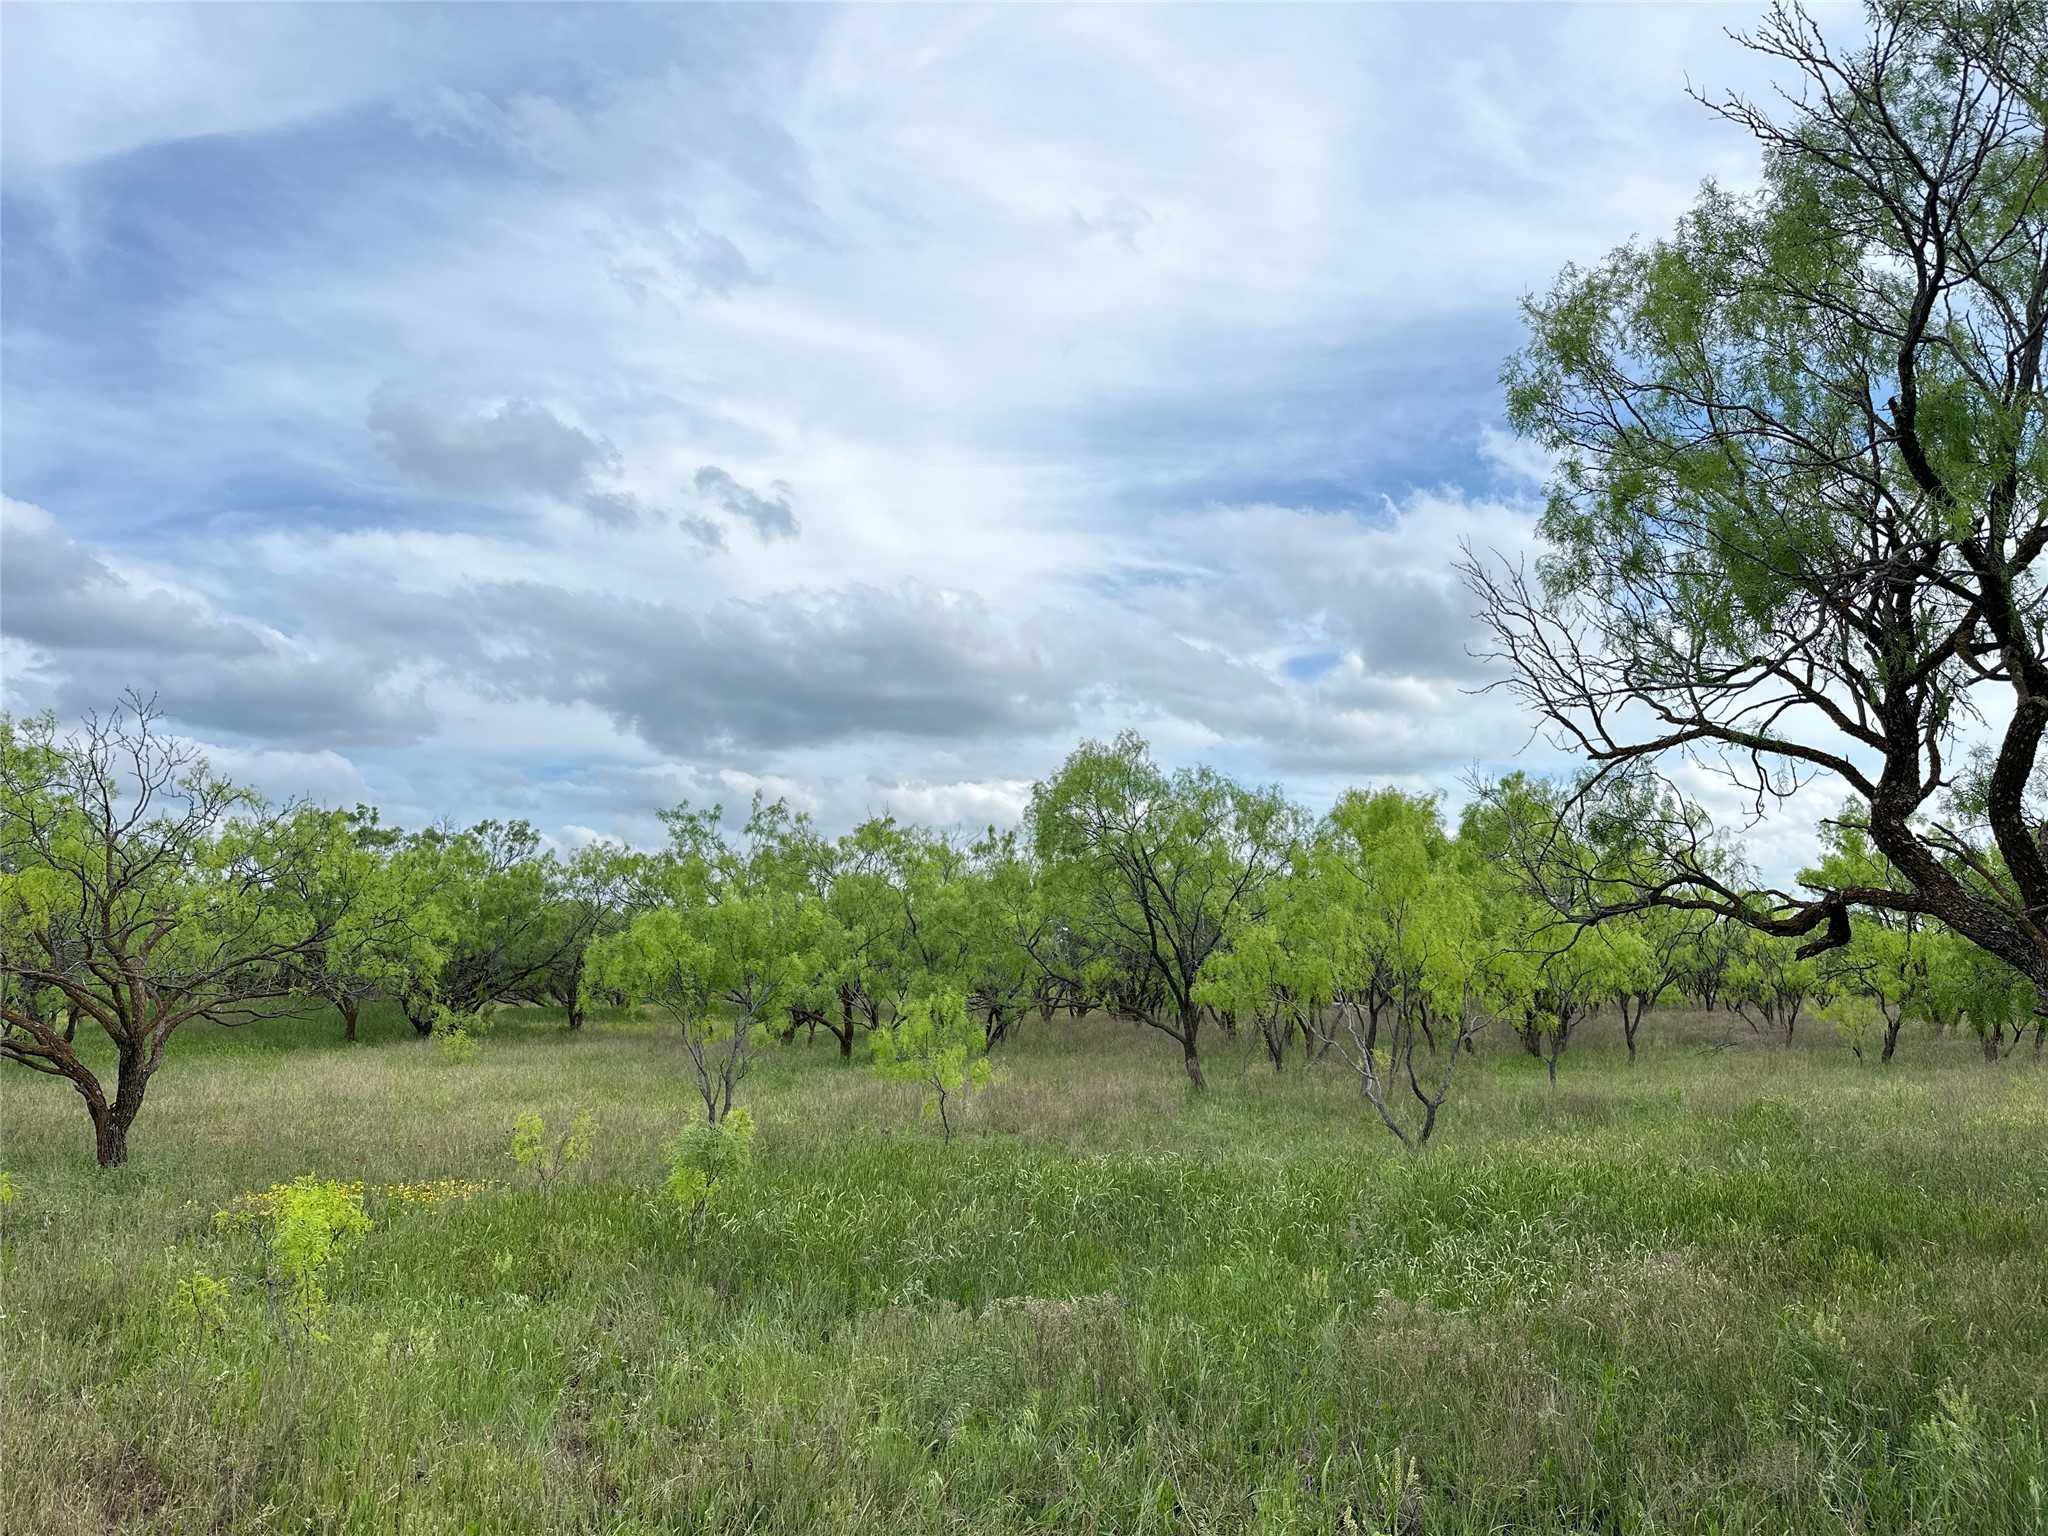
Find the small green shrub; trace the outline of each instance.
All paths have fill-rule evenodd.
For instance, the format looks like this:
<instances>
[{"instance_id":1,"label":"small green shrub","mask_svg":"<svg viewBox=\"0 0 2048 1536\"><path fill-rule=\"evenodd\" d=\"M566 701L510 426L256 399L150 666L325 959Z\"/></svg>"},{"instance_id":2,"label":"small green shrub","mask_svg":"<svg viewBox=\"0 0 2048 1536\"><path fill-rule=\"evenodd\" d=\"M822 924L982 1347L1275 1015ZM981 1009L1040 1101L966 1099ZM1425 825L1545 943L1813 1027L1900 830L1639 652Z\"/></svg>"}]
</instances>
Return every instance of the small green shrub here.
<instances>
[{"instance_id":1,"label":"small green shrub","mask_svg":"<svg viewBox=\"0 0 2048 1536\"><path fill-rule=\"evenodd\" d=\"M308 1175L243 1197L215 1216L218 1230L248 1232L262 1243L264 1258L262 1280L273 1309L287 1329L295 1329L310 1338L321 1338L318 1325L329 1307L324 1280L334 1261L372 1225L363 1208L363 1183L321 1180Z\"/></svg>"},{"instance_id":2,"label":"small green shrub","mask_svg":"<svg viewBox=\"0 0 2048 1536\"><path fill-rule=\"evenodd\" d=\"M539 1187L545 1188L568 1169L584 1161L590 1152L594 1130L594 1117L587 1111L577 1114L568 1130L550 1143L544 1118L537 1112L530 1111L517 1116L508 1155L523 1172L530 1174Z\"/></svg>"},{"instance_id":3,"label":"small green shrub","mask_svg":"<svg viewBox=\"0 0 2048 1536\"><path fill-rule=\"evenodd\" d=\"M675 1209L690 1220L699 1220L716 1201L721 1190L751 1167L755 1123L749 1110L739 1107L717 1123L695 1123L678 1135L670 1147L670 1172L665 1185L666 1194Z\"/></svg>"},{"instance_id":4,"label":"small green shrub","mask_svg":"<svg viewBox=\"0 0 2048 1536\"><path fill-rule=\"evenodd\" d=\"M168 1325L180 1344L196 1347L225 1330L230 1289L228 1284L200 1266L194 1264L188 1273L175 1282L165 1299L165 1314Z\"/></svg>"},{"instance_id":5,"label":"small green shrub","mask_svg":"<svg viewBox=\"0 0 2048 1536\"><path fill-rule=\"evenodd\" d=\"M487 1014L480 1010L472 1013L458 1013L436 1004L432 1025L432 1034L444 1059L455 1066L473 1060L481 1036L489 1032L491 1022Z\"/></svg>"}]
</instances>

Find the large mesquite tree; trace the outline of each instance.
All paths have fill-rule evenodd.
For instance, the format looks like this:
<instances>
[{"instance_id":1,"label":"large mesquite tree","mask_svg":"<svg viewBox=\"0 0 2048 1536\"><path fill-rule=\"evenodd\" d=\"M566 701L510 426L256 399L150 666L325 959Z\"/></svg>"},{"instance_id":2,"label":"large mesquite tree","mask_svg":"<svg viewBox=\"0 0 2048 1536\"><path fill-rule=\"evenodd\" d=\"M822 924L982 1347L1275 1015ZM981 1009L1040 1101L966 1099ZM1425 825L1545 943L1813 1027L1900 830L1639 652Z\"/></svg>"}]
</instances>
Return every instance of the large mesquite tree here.
<instances>
[{"instance_id":1,"label":"large mesquite tree","mask_svg":"<svg viewBox=\"0 0 2048 1536\"><path fill-rule=\"evenodd\" d=\"M2040 0L1870 0L1864 41L1838 50L1799 9L1778 8L1747 43L1793 77L1783 108L1727 96L1706 104L1762 147L1762 184L1751 194L1710 187L1670 236L1570 270L1528 307L1529 343L1505 370L1512 422L1557 457L1536 577L1475 558L1466 567L1517 693L1595 767L1588 794L1677 758L1729 775L1763 808L1814 775L1831 775L1856 796L1891 881L1830 883L1750 901L1680 819L1663 824L1662 870L1604 912L1652 902L1708 910L1821 951L1848 943L1854 911L1931 916L2022 973L2048 999L2048 825L2027 794L2048 725L2048 601L2041 574L2048 538L2048 161L2048 7ZM1947 813L1967 756L1963 728L1981 720L1991 727L1973 826Z\"/></svg>"},{"instance_id":2,"label":"large mesquite tree","mask_svg":"<svg viewBox=\"0 0 2048 1536\"><path fill-rule=\"evenodd\" d=\"M1198 1054L1202 1007L1196 991L1205 965L1265 916L1269 888L1285 871L1304 830L1301 815L1276 789L1249 789L1206 767L1168 774L1154 762L1143 739L1128 731L1109 744L1089 741L1075 750L1053 778L1035 785L1027 818L1043 884L1045 923L1032 934L1036 955L1071 994L1104 1001L1111 1010L1156 1029L1181 1045L1186 1073L1196 1090L1206 1087Z\"/></svg>"},{"instance_id":3,"label":"large mesquite tree","mask_svg":"<svg viewBox=\"0 0 2048 1536\"><path fill-rule=\"evenodd\" d=\"M129 1133L175 1032L195 1020L230 1026L266 1016L293 994L320 993L322 973L372 971L391 957L416 954L412 920L395 887L379 878L348 828L332 818L275 808L214 774L196 751L165 732L154 706L135 700L61 738L52 719L0 720L0 1058L67 1081L85 1103L102 1167L126 1162ZM112 1090L59 1021L59 1011L97 1026L112 1044L115 1060Z\"/></svg>"}]
</instances>

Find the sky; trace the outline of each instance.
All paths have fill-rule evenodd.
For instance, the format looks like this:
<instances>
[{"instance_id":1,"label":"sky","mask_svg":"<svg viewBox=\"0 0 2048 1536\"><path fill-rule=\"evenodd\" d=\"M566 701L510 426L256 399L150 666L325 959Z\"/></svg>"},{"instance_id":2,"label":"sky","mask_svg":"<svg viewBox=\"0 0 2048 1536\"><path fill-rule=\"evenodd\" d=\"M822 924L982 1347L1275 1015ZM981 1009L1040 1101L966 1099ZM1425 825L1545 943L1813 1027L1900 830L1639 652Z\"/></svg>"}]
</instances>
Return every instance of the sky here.
<instances>
[{"instance_id":1,"label":"sky","mask_svg":"<svg viewBox=\"0 0 2048 1536\"><path fill-rule=\"evenodd\" d=\"M1493 680L1454 560L1462 544L1516 559L1533 550L1544 460L1506 430L1497 372L1520 338L1519 302L1570 263L1667 230L1705 178L1754 180L1753 146L1685 97L1685 85L1754 85L1756 64L1723 35L1755 8L1543 5L1325 8L313 7L5 7L0 31L0 704L70 718L139 688L228 773L273 795L379 804L394 823L522 816L564 848L599 836L658 841L660 807L782 794L834 831L881 812L951 827L1008 822L1078 740L1136 728L1164 759L1279 783L1318 810L1349 784L1442 790L1455 806L1473 776L1565 766ZM1796 815L1754 834L1764 867L1795 867L1812 843Z\"/></svg>"}]
</instances>

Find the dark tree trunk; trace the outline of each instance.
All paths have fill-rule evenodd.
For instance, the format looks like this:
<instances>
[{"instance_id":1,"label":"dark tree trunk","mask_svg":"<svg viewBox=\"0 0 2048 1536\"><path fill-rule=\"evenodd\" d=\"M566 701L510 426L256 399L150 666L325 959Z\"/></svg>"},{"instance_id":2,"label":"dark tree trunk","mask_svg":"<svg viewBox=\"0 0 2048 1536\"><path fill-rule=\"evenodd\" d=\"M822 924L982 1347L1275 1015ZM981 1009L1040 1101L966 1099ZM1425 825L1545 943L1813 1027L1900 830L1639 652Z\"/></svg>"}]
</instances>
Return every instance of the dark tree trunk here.
<instances>
[{"instance_id":1,"label":"dark tree trunk","mask_svg":"<svg viewBox=\"0 0 2048 1536\"><path fill-rule=\"evenodd\" d=\"M127 1127L116 1124L110 1114L96 1120L96 1152L98 1167L107 1168L124 1166L128 1158Z\"/></svg>"},{"instance_id":2,"label":"dark tree trunk","mask_svg":"<svg viewBox=\"0 0 2048 1536\"><path fill-rule=\"evenodd\" d=\"M1197 1042L1200 1019L1199 1009L1188 1007L1181 1010L1179 1038L1184 1051L1184 1066L1193 1088L1199 1092L1206 1090L1206 1082L1199 1059Z\"/></svg>"},{"instance_id":3,"label":"dark tree trunk","mask_svg":"<svg viewBox=\"0 0 2048 1536\"><path fill-rule=\"evenodd\" d=\"M1896 1016L1887 1018L1885 1035L1881 1055L1881 1062L1888 1063L1893 1060L1904 1017L1904 1011L1901 1007Z\"/></svg>"},{"instance_id":4,"label":"dark tree trunk","mask_svg":"<svg viewBox=\"0 0 2048 1536\"><path fill-rule=\"evenodd\" d=\"M137 1053L123 1046L117 1073L117 1088L113 1103L103 1106L88 1099L94 1122L97 1162L103 1168L123 1166L128 1158L128 1133L140 1109L152 1069Z\"/></svg>"},{"instance_id":5,"label":"dark tree trunk","mask_svg":"<svg viewBox=\"0 0 2048 1536\"><path fill-rule=\"evenodd\" d=\"M402 1009L418 1035L424 1037L432 1034L433 1024L433 1012L429 1001L415 993L402 998Z\"/></svg>"},{"instance_id":6,"label":"dark tree trunk","mask_svg":"<svg viewBox=\"0 0 2048 1536\"><path fill-rule=\"evenodd\" d=\"M344 1040L352 1043L358 1040L358 1030L360 1006L359 1000L352 996L345 995L337 999L336 1005L344 1020Z\"/></svg>"}]
</instances>

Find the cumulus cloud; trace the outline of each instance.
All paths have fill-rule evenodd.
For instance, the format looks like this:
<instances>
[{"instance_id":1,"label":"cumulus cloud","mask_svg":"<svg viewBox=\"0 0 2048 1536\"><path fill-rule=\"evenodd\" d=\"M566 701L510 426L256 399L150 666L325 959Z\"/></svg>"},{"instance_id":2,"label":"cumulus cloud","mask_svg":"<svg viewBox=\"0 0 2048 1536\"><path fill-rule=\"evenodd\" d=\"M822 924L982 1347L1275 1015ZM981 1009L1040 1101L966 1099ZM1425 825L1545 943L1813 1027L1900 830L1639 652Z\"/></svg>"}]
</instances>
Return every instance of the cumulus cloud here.
<instances>
[{"instance_id":1,"label":"cumulus cloud","mask_svg":"<svg viewBox=\"0 0 2048 1536\"><path fill-rule=\"evenodd\" d=\"M397 468L430 489L462 497L539 497L582 509L598 524L621 529L641 521L645 510L632 494L600 483L618 478L625 465L614 444L565 420L546 407L520 398L477 407L452 409L430 405L385 386L371 397L367 424L380 451ZM697 519L680 524L700 542L717 545L716 529Z\"/></svg>"},{"instance_id":2,"label":"cumulus cloud","mask_svg":"<svg viewBox=\"0 0 2048 1536\"><path fill-rule=\"evenodd\" d=\"M119 573L98 553L68 536L49 512L39 506L7 498L0 501L0 627L10 637L44 649L85 655L147 652L166 657L226 660L261 655L267 638L248 625L221 616L195 595Z\"/></svg>"},{"instance_id":3,"label":"cumulus cloud","mask_svg":"<svg viewBox=\"0 0 2048 1536\"><path fill-rule=\"evenodd\" d=\"M797 592L758 602L728 601L702 611L526 582L477 587L464 596L482 631L476 656L492 686L564 702L589 699L661 750L684 756L752 754L877 737L946 739L1055 730L1071 723L1073 678L1053 657L1012 632L973 597L910 586L891 591L860 586L819 593Z\"/></svg>"},{"instance_id":4,"label":"cumulus cloud","mask_svg":"<svg viewBox=\"0 0 2048 1536\"><path fill-rule=\"evenodd\" d=\"M361 7L220 17L175 9L121 35L50 12L9 31L7 137L76 229L10 195L4 427L8 486L4 630L7 704L100 702L126 684L158 688L188 726L246 753L248 771L367 792L410 816L526 814L558 836L659 835L657 805L786 791L835 825L881 809L961 825L1008 818L1078 736L1138 724L1172 757L1207 756L1314 796L1364 777L1451 787L1474 761L1498 765L1528 736L1476 657L1470 600L1448 569L1459 546L1524 551L1542 459L1495 427L1498 358L1515 342L1514 301L1568 261L1665 225L1706 173L1739 183L1747 163L1683 103L1681 65L1745 67L1698 8L1492 13L527 9L488 29L460 10ZM146 238L94 241L91 226L114 208ZM227 91L244 74L290 88Z\"/></svg>"},{"instance_id":5,"label":"cumulus cloud","mask_svg":"<svg viewBox=\"0 0 2048 1536\"><path fill-rule=\"evenodd\" d=\"M693 482L697 494L716 505L727 515L750 526L763 542L798 537L799 525L793 511L791 488L779 480L770 484L768 496L756 492L736 481L730 473L714 465L704 465L697 470Z\"/></svg>"},{"instance_id":6,"label":"cumulus cloud","mask_svg":"<svg viewBox=\"0 0 2048 1536\"><path fill-rule=\"evenodd\" d=\"M294 747L405 743L430 732L433 721L416 692L381 681L349 655L312 649L266 626L220 611L205 597L140 570L121 570L102 553L70 537L44 508L8 499L0 511L0 631L23 648L22 668L33 678L38 702L72 714L105 706L128 688L159 695L176 719L188 725Z\"/></svg>"},{"instance_id":7,"label":"cumulus cloud","mask_svg":"<svg viewBox=\"0 0 2048 1536\"><path fill-rule=\"evenodd\" d=\"M385 388L372 397L367 423L380 448L396 466L434 489L466 494L532 491L569 501L586 494L597 475L617 475L623 466L617 449L610 442L579 429L534 402L515 399L473 410L441 411Z\"/></svg>"}]
</instances>

